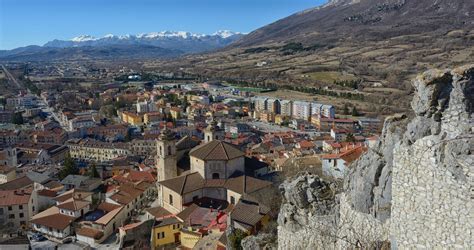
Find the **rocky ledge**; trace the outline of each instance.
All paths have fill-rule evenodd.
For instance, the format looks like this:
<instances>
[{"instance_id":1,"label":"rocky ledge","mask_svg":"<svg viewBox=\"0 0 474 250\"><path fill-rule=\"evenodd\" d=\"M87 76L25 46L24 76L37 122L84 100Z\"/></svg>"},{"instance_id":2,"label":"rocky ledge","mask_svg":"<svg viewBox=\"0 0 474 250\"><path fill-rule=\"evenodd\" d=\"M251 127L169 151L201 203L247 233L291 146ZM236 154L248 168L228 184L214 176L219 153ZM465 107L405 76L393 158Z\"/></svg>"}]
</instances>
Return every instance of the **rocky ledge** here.
<instances>
[{"instance_id":1,"label":"rocky ledge","mask_svg":"<svg viewBox=\"0 0 474 250\"><path fill-rule=\"evenodd\" d=\"M474 64L450 70L430 70L418 76L413 82L415 91L412 103L413 114L392 116L387 118L378 144L350 166L351 170L344 179L343 190L339 192L334 185L307 173L300 174L296 179L286 181L281 187L284 198L278 220L278 249L342 249L358 247L365 248L470 248L472 244L472 192L474 157L472 153L474 142L474 122L472 114L474 109Z\"/></svg>"}]
</instances>

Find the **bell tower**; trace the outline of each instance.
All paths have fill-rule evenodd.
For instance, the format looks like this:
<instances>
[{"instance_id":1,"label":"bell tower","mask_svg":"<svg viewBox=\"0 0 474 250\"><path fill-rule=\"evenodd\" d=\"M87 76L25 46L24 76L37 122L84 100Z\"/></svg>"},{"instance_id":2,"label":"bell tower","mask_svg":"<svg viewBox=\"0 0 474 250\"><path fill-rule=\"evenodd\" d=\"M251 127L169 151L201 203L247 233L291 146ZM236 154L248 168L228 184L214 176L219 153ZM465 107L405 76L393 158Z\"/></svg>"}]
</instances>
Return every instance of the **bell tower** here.
<instances>
[{"instance_id":1,"label":"bell tower","mask_svg":"<svg viewBox=\"0 0 474 250\"><path fill-rule=\"evenodd\" d=\"M210 142L214 140L223 140L224 138L224 131L217 125L217 121L213 118L211 122L209 124L204 131L204 142L206 143Z\"/></svg>"},{"instance_id":2,"label":"bell tower","mask_svg":"<svg viewBox=\"0 0 474 250\"><path fill-rule=\"evenodd\" d=\"M176 147L176 141L174 133L166 128L166 126L161 132L159 138L157 142L157 167L158 181L160 181L172 178L177 177L177 170Z\"/></svg>"}]
</instances>

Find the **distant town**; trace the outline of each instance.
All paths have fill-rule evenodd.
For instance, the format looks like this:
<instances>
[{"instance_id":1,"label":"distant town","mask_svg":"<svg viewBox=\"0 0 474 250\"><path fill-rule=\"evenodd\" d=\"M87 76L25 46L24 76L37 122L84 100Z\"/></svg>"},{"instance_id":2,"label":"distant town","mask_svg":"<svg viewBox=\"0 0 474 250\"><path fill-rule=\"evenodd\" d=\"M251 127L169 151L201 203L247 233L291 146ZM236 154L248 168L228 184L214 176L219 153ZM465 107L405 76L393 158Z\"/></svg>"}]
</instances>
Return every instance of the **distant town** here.
<instances>
[{"instance_id":1,"label":"distant town","mask_svg":"<svg viewBox=\"0 0 474 250\"><path fill-rule=\"evenodd\" d=\"M271 91L233 85L225 81L191 79L175 73L147 74L122 67L113 70L89 67L65 68L61 66L12 64L1 66L0 85L3 89L0 103L0 233L4 238L25 239L33 248L52 249L59 247L85 249L134 249L138 248L157 249L222 249L239 244L243 237L261 232L274 232L280 204L279 183L300 171L307 171L331 180L342 180L350 165L377 142L383 125L383 118L366 117L354 106L338 109L330 103L271 97Z\"/></svg>"}]
</instances>

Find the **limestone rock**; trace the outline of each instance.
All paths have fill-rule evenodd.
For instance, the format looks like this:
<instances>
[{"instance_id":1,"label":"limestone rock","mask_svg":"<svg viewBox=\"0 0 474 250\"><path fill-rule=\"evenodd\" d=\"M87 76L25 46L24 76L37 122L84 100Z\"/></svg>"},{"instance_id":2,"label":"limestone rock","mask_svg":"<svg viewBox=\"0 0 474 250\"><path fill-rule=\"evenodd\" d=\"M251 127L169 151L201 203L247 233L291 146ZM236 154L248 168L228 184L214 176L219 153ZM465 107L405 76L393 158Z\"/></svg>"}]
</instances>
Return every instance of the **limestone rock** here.
<instances>
[{"instance_id":1,"label":"limestone rock","mask_svg":"<svg viewBox=\"0 0 474 250\"><path fill-rule=\"evenodd\" d=\"M412 118L408 118L404 115L397 115L387 118L379 142L358 160L349 166L350 170L345 177L342 193L334 195L335 187L315 176L304 174L300 175L294 180L287 180L281 187L285 200L281 207L278 222L278 249L340 249L353 248L378 249L386 243L396 249L427 248L470 248L472 244L472 221L470 215L474 208L471 201L474 159L473 151L474 145L474 64L451 70L430 70L417 77L413 82L415 92L412 103L414 114Z\"/></svg>"}]
</instances>

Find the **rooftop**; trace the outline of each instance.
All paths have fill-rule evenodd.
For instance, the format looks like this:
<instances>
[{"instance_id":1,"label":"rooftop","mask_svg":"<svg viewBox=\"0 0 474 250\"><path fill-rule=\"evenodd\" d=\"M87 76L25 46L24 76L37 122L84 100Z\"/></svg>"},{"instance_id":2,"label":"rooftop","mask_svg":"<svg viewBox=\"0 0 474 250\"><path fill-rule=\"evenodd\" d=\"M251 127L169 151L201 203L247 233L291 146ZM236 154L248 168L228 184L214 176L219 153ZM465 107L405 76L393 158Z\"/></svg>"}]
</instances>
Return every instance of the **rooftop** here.
<instances>
[{"instance_id":1,"label":"rooftop","mask_svg":"<svg viewBox=\"0 0 474 250\"><path fill-rule=\"evenodd\" d=\"M216 140L203 144L194 148L190 151L190 156L195 157L202 160L231 160L245 155L245 153L240 150L233 145L229 143L217 140Z\"/></svg>"}]
</instances>

